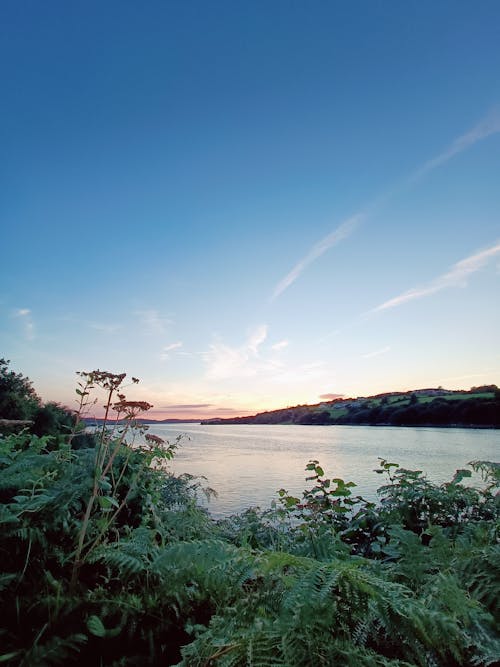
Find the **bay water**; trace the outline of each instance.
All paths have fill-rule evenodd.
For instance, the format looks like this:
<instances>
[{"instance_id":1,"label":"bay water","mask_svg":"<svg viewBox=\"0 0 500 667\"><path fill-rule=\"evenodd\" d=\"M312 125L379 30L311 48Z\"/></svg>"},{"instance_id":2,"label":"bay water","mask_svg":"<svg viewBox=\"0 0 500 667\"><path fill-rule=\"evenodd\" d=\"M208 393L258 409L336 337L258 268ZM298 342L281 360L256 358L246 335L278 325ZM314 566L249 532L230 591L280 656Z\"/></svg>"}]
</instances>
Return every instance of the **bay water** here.
<instances>
[{"instance_id":1,"label":"bay water","mask_svg":"<svg viewBox=\"0 0 500 667\"><path fill-rule=\"evenodd\" d=\"M209 501L208 508L213 517L226 516L256 505L266 510L277 497L277 491L282 488L297 496L312 483L305 481L305 466L311 460L319 460L327 477L338 477L357 484L353 492L371 500L376 499L376 489L385 482L384 476L375 473L380 457L410 469L422 470L431 481L438 483L450 480L456 469L466 467L470 460L498 461L500 457L500 431L484 429L405 427L267 425L204 425L188 423L174 424L150 425L149 432L171 442L181 435L181 444L170 467L173 472L204 476L203 485L213 487L219 496ZM480 479L476 476L471 483L479 483Z\"/></svg>"}]
</instances>

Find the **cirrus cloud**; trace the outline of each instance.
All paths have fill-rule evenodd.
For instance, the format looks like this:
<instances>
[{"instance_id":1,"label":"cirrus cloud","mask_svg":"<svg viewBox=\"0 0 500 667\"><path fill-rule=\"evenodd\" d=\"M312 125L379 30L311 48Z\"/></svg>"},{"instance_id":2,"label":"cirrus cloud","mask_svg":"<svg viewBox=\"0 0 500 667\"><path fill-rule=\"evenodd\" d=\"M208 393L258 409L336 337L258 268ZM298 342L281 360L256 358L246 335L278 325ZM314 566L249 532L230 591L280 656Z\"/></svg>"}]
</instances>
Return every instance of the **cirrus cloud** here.
<instances>
[{"instance_id":1,"label":"cirrus cloud","mask_svg":"<svg viewBox=\"0 0 500 667\"><path fill-rule=\"evenodd\" d=\"M182 347L183 345L182 341L177 341L179 342L172 343L164 347L160 355L160 360L164 361L170 358L170 353Z\"/></svg>"},{"instance_id":2,"label":"cirrus cloud","mask_svg":"<svg viewBox=\"0 0 500 667\"><path fill-rule=\"evenodd\" d=\"M281 363L275 359L263 356L260 349L267 337L268 331L267 325L261 324L253 330L241 346L231 346L221 342L212 343L207 352L203 354L206 365L206 378L212 380L218 380L242 377L251 377L261 373L274 372L281 368Z\"/></svg>"},{"instance_id":3,"label":"cirrus cloud","mask_svg":"<svg viewBox=\"0 0 500 667\"><path fill-rule=\"evenodd\" d=\"M429 160L416 170L409 180L411 182L419 179L426 174L447 162L456 155L471 147L476 143L500 132L500 108L495 108L475 125L472 129L455 139L449 146L449 147L433 158Z\"/></svg>"},{"instance_id":4,"label":"cirrus cloud","mask_svg":"<svg viewBox=\"0 0 500 667\"><path fill-rule=\"evenodd\" d=\"M469 276L483 268L492 258L500 253L500 242L496 242L495 244L488 248L472 255L456 263L446 272L425 285L408 290L399 295L384 302L369 312L374 313L387 310L404 304L410 301L434 294L444 289L454 287L465 287Z\"/></svg>"},{"instance_id":5,"label":"cirrus cloud","mask_svg":"<svg viewBox=\"0 0 500 667\"><path fill-rule=\"evenodd\" d=\"M31 312L31 310L27 308L19 308L14 311L12 317L21 321L23 333L26 340L30 341L34 340L35 336L35 327Z\"/></svg>"},{"instance_id":6,"label":"cirrus cloud","mask_svg":"<svg viewBox=\"0 0 500 667\"><path fill-rule=\"evenodd\" d=\"M362 214L357 214L347 219L326 236L314 245L304 257L302 257L292 269L276 286L271 297L271 302L279 296L295 282L308 266L334 246L352 234L355 229L365 216Z\"/></svg>"}]
</instances>

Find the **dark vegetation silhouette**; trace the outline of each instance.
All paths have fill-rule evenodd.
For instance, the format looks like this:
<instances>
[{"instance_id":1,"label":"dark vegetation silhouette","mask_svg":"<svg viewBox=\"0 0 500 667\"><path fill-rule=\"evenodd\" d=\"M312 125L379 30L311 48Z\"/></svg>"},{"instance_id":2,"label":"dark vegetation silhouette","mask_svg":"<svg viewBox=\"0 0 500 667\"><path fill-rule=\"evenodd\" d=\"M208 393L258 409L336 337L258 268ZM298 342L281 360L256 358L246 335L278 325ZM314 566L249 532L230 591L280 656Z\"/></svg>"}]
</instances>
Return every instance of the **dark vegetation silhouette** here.
<instances>
[{"instance_id":1,"label":"dark vegetation silhouette","mask_svg":"<svg viewBox=\"0 0 500 667\"><path fill-rule=\"evenodd\" d=\"M17 373L9 368L10 361L1 357L0 362L0 434L15 433L26 426L33 435L40 436L52 436L52 447L61 438L66 438L73 431L72 448L92 446L95 442L92 434L84 432L84 424L74 412L54 402L43 403L40 397L36 394L31 381L21 373Z\"/></svg>"},{"instance_id":2,"label":"dark vegetation silhouette","mask_svg":"<svg viewBox=\"0 0 500 667\"><path fill-rule=\"evenodd\" d=\"M315 405L304 405L260 413L254 416L204 420L203 424L253 424L356 425L427 426L448 426L500 428L500 391L496 385L487 385L473 388L469 391L453 391L440 389L415 390L410 392L385 394L365 398L347 399L340 399Z\"/></svg>"},{"instance_id":3,"label":"dark vegetation silhouette","mask_svg":"<svg viewBox=\"0 0 500 667\"><path fill-rule=\"evenodd\" d=\"M473 461L445 484L433 485L420 472L403 469L393 462L380 460L375 473L380 475L379 503L370 502L355 494L355 484L327 475L317 460L306 465L307 488L299 498L280 488L275 504L268 510L252 509L217 522L198 504L199 493L211 494L191 475L175 476L168 468L179 442L169 443L150 433L138 418L152 406L125 398L126 375L97 371L79 373L77 414L59 414L60 406L41 406L27 378L11 374L3 364L9 396L5 414L29 417L32 423L0 438L0 664L21 666L84 665L108 667L146 665L290 667L328 665L409 667L495 665L500 659L499 463ZM104 406L107 420L95 427L86 447L73 447L83 425L82 418L92 410L95 395Z\"/></svg>"}]
</instances>

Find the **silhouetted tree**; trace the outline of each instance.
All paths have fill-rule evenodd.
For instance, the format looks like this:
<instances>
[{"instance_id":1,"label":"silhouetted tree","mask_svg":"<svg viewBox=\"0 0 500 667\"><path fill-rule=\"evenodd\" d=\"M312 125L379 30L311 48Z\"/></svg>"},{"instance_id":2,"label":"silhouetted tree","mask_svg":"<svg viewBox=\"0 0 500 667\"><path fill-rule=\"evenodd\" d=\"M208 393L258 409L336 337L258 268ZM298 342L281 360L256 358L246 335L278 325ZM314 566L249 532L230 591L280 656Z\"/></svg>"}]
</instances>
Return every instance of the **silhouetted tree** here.
<instances>
[{"instance_id":1,"label":"silhouetted tree","mask_svg":"<svg viewBox=\"0 0 500 667\"><path fill-rule=\"evenodd\" d=\"M75 418L70 411L54 402L50 402L45 405L37 409L33 418L33 425L30 430L36 435L40 436L47 435L55 436L63 434L68 435L74 426Z\"/></svg>"},{"instance_id":2,"label":"silhouetted tree","mask_svg":"<svg viewBox=\"0 0 500 667\"><path fill-rule=\"evenodd\" d=\"M20 373L16 373L8 368L11 361L1 358L0 361L0 418L4 419L23 420L32 418L36 410L41 404L40 399L33 388L31 380Z\"/></svg>"}]
</instances>

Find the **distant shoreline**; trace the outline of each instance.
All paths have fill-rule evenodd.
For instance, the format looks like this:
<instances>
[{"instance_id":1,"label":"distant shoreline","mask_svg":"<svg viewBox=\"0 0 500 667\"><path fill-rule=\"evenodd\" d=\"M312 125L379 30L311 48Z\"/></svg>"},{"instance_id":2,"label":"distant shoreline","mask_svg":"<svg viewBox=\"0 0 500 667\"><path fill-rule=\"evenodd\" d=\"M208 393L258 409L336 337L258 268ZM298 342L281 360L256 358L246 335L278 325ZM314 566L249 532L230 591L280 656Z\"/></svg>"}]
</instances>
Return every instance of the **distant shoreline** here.
<instances>
[{"instance_id":1,"label":"distant shoreline","mask_svg":"<svg viewBox=\"0 0 500 667\"><path fill-rule=\"evenodd\" d=\"M258 413L250 416L225 418L191 419L168 418L161 421L145 417L136 419L137 423L146 425L179 424L224 425L309 425L328 426L332 425L428 428L467 428L500 429L500 389L495 385L485 385L467 390L451 390L440 387L436 388L419 389L403 392L391 392L368 397L348 398L339 397L313 405L306 404ZM104 420L87 418L83 420L89 425L102 425ZM108 420L107 424L121 424L120 420Z\"/></svg>"},{"instance_id":2,"label":"distant shoreline","mask_svg":"<svg viewBox=\"0 0 500 667\"><path fill-rule=\"evenodd\" d=\"M424 424L401 424L397 425L388 423L378 423L374 424L366 423L349 423L327 424L309 424L287 423L266 423L244 422L217 422L208 420L206 421L196 421L199 425L217 426L222 425L226 426L239 425L262 426L312 426L323 427L327 426L332 427L340 426L359 427L364 428L368 427L381 428L428 428L451 429L451 428L464 429L499 430L500 426L494 425L457 424L453 423L449 424L434 424L430 423ZM193 423L191 422L183 422L186 423Z\"/></svg>"},{"instance_id":3,"label":"distant shoreline","mask_svg":"<svg viewBox=\"0 0 500 667\"><path fill-rule=\"evenodd\" d=\"M312 405L302 405L258 413L252 416L208 419L200 421L204 425L243 424L335 425L390 426L457 428L485 428L496 429L500 428L500 391L496 385L485 385L468 390L449 390L441 387L414 390L405 392L393 392L366 397L350 398L340 397Z\"/></svg>"}]
</instances>

